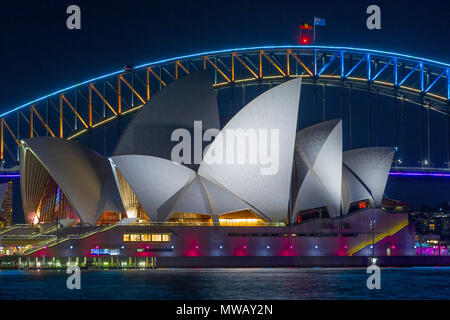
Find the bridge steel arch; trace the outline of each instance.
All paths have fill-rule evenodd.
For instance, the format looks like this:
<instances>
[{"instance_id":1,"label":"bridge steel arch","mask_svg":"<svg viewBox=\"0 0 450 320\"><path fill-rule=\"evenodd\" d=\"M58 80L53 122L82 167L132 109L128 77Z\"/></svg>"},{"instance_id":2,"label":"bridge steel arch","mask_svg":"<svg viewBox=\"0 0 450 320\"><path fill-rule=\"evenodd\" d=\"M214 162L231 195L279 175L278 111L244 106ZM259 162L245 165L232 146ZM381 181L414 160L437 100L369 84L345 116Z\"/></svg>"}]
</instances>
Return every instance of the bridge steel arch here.
<instances>
[{"instance_id":1,"label":"bridge steel arch","mask_svg":"<svg viewBox=\"0 0 450 320\"><path fill-rule=\"evenodd\" d=\"M214 80L214 87L218 90L252 85L273 84L297 77L303 77L303 84L314 86L314 111L317 107L316 88L331 86L341 88L341 115L344 89L349 90L351 96L352 90L367 91L370 106L370 93L393 98L397 114L398 103L408 102L420 106L421 126L420 151L426 161L420 165L426 167L430 162L430 112L437 112L447 118L446 138L447 144L446 152L447 166L450 167L449 143L450 139L450 64L412 56L381 51L355 48L323 46L266 46L215 51L171 58L140 65L128 70L119 70L63 89L36 99L0 115L0 157L4 168L17 166L19 159L20 140L44 135L70 139L75 139L109 123L116 121L139 110L147 100L172 81L197 70L210 70ZM426 153L423 144L425 134L428 142Z\"/></svg>"}]
</instances>

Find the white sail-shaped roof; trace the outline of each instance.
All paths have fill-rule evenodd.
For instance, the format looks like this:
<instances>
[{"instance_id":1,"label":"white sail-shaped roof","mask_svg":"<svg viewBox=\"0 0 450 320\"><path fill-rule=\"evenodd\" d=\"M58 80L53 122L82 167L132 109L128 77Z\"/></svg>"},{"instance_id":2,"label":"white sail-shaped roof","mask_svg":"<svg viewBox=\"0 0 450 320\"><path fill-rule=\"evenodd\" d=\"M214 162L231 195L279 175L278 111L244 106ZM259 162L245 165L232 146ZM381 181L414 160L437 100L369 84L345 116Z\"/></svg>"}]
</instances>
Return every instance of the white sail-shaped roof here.
<instances>
[{"instance_id":1,"label":"white sail-shaped roof","mask_svg":"<svg viewBox=\"0 0 450 320\"><path fill-rule=\"evenodd\" d=\"M257 211L245 202L232 194L213 183L202 177L201 176L201 180L206 190L211 203L212 209L214 215L218 215L231 212L242 210L251 209Z\"/></svg>"},{"instance_id":2,"label":"white sail-shaped roof","mask_svg":"<svg viewBox=\"0 0 450 320\"><path fill-rule=\"evenodd\" d=\"M373 201L372 197L368 191L363 185L347 167L343 165L342 170L342 210L343 214L347 214L350 208L350 204L357 201L369 199L372 203Z\"/></svg>"},{"instance_id":3,"label":"white sail-shaped roof","mask_svg":"<svg viewBox=\"0 0 450 320\"><path fill-rule=\"evenodd\" d=\"M30 212L35 212L49 175L51 176L60 187L82 222L86 224L94 225L97 219L105 210L117 212L124 212L115 184L111 177L111 169L107 159L93 150L79 143L62 139L47 137L40 137L32 139L26 139L22 144L21 161L21 187L23 204L26 217L30 221ZM32 163L32 168L27 165ZM35 172L41 172L38 176Z\"/></svg>"},{"instance_id":4,"label":"white sail-shaped roof","mask_svg":"<svg viewBox=\"0 0 450 320\"><path fill-rule=\"evenodd\" d=\"M170 212L172 213L177 212L199 213L202 214L212 214L211 206L210 201L203 185L199 176L196 177L185 189L179 196Z\"/></svg>"},{"instance_id":5,"label":"white sail-shaped roof","mask_svg":"<svg viewBox=\"0 0 450 320\"><path fill-rule=\"evenodd\" d=\"M343 163L365 188L371 195L376 206L380 205L382 200L394 154L394 148L390 147L371 147L369 148L365 148L350 150L343 153Z\"/></svg>"},{"instance_id":6,"label":"white sail-shaped roof","mask_svg":"<svg viewBox=\"0 0 450 320\"><path fill-rule=\"evenodd\" d=\"M289 202L289 194L293 160L293 154L301 85L301 77L279 85L263 93L248 104L229 121L207 150L199 170L199 174L229 191L251 205L272 221L286 222ZM263 165L264 160L260 153L271 154L272 158ZM240 129L242 136L248 135L241 140L232 138ZM257 133L257 142L248 136L253 136ZM228 142L234 140L234 145ZM264 134L267 139L263 142Z\"/></svg>"},{"instance_id":7,"label":"white sail-shaped roof","mask_svg":"<svg viewBox=\"0 0 450 320\"><path fill-rule=\"evenodd\" d=\"M102 195L98 205L96 221L99 219L103 212L125 212L125 209L121 200L120 194L114 176L112 169L108 160L108 166L105 181L103 186Z\"/></svg>"},{"instance_id":8,"label":"white sail-shaped roof","mask_svg":"<svg viewBox=\"0 0 450 320\"><path fill-rule=\"evenodd\" d=\"M195 132L195 135L200 135L210 128L220 129L219 117L216 93L212 86L209 74L205 72L196 72L174 81L150 99L135 116L120 139L114 152L114 156L131 154L152 156L172 160L171 156L172 148L180 142L171 140L172 134L176 129L186 129L194 138L194 121L201 121L201 132ZM191 164L185 164L196 171L201 160L202 153L200 150L200 159L194 159L195 151L195 140L191 145ZM196 160L197 165L193 164Z\"/></svg>"},{"instance_id":9,"label":"white sail-shaped roof","mask_svg":"<svg viewBox=\"0 0 450 320\"><path fill-rule=\"evenodd\" d=\"M170 212L166 215L168 219L173 213L178 212L198 213L203 214L209 214L213 216L218 216L222 214L238 211L250 209L256 212L256 210L242 200L201 176L197 174L195 178L160 207L159 211Z\"/></svg>"},{"instance_id":10,"label":"white sail-shaped roof","mask_svg":"<svg viewBox=\"0 0 450 320\"><path fill-rule=\"evenodd\" d=\"M169 213L165 210L160 209L165 203L175 196L179 196L181 189L194 179L196 175L194 171L180 164L164 159L150 156L134 155L124 155L111 157L114 167L122 174L137 197L144 210L152 221L164 221Z\"/></svg>"},{"instance_id":11,"label":"white sail-shaped roof","mask_svg":"<svg viewBox=\"0 0 450 320\"><path fill-rule=\"evenodd\" d=\"M331 216L336 218L340 213L341 194L342 184L342 121L338 119L320 123L296 132L295 158L298 190L295 196L293 215L294 222L299 211L321 207L327 207Z\"/></svg>"}]
</instances>

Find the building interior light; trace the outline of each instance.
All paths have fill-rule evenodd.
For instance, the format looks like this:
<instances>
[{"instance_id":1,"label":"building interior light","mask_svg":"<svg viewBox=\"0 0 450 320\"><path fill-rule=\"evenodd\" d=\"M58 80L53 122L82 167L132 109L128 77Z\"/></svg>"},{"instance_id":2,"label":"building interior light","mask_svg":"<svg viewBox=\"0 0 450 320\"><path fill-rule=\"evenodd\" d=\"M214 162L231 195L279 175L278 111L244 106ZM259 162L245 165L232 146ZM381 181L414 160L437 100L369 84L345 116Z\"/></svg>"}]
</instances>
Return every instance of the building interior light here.
<instances>
[{"instance_id":1,"label":"building interior light","mask_svg":"<svg viewBox=\"0 0 450 320\"><path fill-rule=\"evenodd\" d=\"M259 221L260 219L251 218L245 219L243 218L229 219L222 218L218 220L221 222L234 222L238 223L242 222L249 223L254 223Z\"/></svg>"}]
</instances>

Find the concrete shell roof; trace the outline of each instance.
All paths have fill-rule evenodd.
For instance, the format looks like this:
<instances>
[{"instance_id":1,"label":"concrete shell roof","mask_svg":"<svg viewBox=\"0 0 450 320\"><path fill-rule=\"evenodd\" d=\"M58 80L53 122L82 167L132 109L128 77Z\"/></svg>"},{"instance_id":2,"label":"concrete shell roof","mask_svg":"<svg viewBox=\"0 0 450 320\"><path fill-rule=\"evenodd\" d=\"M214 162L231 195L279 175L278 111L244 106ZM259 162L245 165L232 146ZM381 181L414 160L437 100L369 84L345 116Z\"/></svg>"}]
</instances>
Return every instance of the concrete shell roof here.
<instances>
[{"instance_id":1,"label":"concrete shell roof","mask_svg":"<svg viewBox=\"0 0 450 320\"><path fill-rule=\"evenodd\" d=\"M212 86L209 74L205 72L196 72L172 82L148 101L129 124L121 138L114 152L114 156L135 154L136 155L145 155L163 158L171 161L171 151L178 141L171 141L172 132L177 129L187 129L193 138L194 134L194 121L202 121L202 133L209 128L220 129L219 117L216 93ZM201 160L199 158L197 164L185 164L196 171ZM194 143L192 143L192 155L191 162L193 162L194 148Z\"/></svg>"},{"instance_id":2,"label":"concrete shell roof","mask_svg":"<svg viewBox=\"0 0 450 320\"><path fill-rule=\"evenodd\" d=\"M21 160L21 164L27 161L27 157L34 155L60 187L70 202L73 208L83 223L95 225L97 219L105 210L119 212L123 212L124 210L120 200L118 191L113 179L110 165L108 159L99 154L93 150L77 142L62 139L47 137L40 137L24 140L21 147L30 152L24 152L25 158ZM21 184L34 182L27 180L26 172L20 172L24 179L21 179ZM28 207L24 202L24 208ZM22 195L23 200L26 195Z\"/></svg>"},{"instance_id":3,"label":"concrete shell roof","mask_svg":"<svg viewBox=\"0 0 450 320\"><path fill-rule=\"evenodd\" d=\"M350 150L343 153L343 163L356 178L364 185L368 192L372 195L375 205L380 206L383 196L394 154L394 148L390 147L368 147L370 148L365 148Z\"/></svg>"},{"instance_id":4,"label":"concrete shell roof","mask_svg":"<svg viewBox=\"0 0 450 320\"><path fill-rule=\"evenodd\" d=\"M200 176L192 170L175 162L155 157L135 155L125 155L111 158L113 165L124 177L137 197L144 210L152 221L157 222L165 221L175 212L185 212L217 215L233 211L252 208L248 204Z\"/></svg>"},{"instance_id":5,"label":"concrete shell roof","mask_svg":"<svg viewBox=\"0 0 450 320\"><path fill-rule=\"evenodd\" d=\"M332 217L338 216L340 212L342 181L342 121L340 119L323 122L301 130L297 132L296 139L295 154L296 174L298 190L296 194L294 193L295 200L294 205L294 221L299 211L321 207L327 207Z\"/></svg>"},{"instance_id":6,"label":"concrete shell roof","mask_svg":"<svg viewBox=\"0 0 450 320\"><path fill-rule=\"evenodd\" d=\"M253 206L261 214L273 221L286 222L288 210L294 147L301 85L301 77L279 85L261 94L248 104L228 122L207 150L199 170L199 174ZM270 134L272 129L277 130L279 134L278 147L272 146L273 150L278 152L278 172L270 174L263 174L261 170L264 166L259 162L253 165L249 162L242 164L225 161L221 164L210 160L218 155L230 152L232 148L226 146L227 135L230 130L240 130L267 130ZM258 148L251 150L247 148L242 156L248 159L253 156L259 159ZM270 148L270 137L267 142ZM236 149L240 147L238 142Z\"/></svg>"},{"instance_id":7,"label":"concrete shell roof","mask_svg":"<svg viewBox=\"0 0 450 320\"><path fill-rule=\"evenodd\" d=\"M114 167L120 171L137 197L144 210L152 221L164 221L169 214L171 206L164 205L167 201L176 200L183 188L195 178L196 174L193 170L172 161L156 157L140 155L123 155L111 157Z\"/></svg>"},{"instance_id":8,"label":"concrete shell roof","mask_svg":"<svg viewBox=\"0 0 450 320\"><path fill-rule=\"evenodd\" d=\"M371 195L361 182L358 179L345 165L343 165L342 172L342 208L343 214L347 214L350 208L350 204L356 201L364 200L368 199L374 201Z\"/></svg>"},{"instance_id":9,"label":"concrete shell roof","mask_svg":"<svg viewBox=\"0 0 450 320\"><path fill-rule=\"evenodd\" d=\"M210 145L199 168L193 164L181 165L170 160L172 148L179 141L171 142L172 130L183 128L194 136L193 121L202 121L203 129L219 128L219 121L216 95L211 86L208 73L198 72L173 82L149 101L131 122L121 138L113 156L109 160L82 144L62 139L43 137L25 140L22 145L21 184L38 184L37 180L44 181L48 173L62 189L80 218L85 223L94 224L103 211L124 212L116 174L118 170L152 221L164 221L174 212L190 212L217 215L234 211L250 209L262 217L275 222L285 222L289 209L289 197L292 197L293 214L290 218L295 221L298 211L327 206L332 217L338 216L342 207L344 214L348 212L349 204L354 201L371 198L376 205L380 205L393 156L393 148L378 147L353 150L342 153L342 121L338 119L320 123L296 132L301 83L301 78L288 81L263 93L248 104L230 120ZM231 148L227 143L228 130L256 131L258 135L258 148L250 148L247 140L241 140ZM265 151L277 152L277 170L268 174L262 174L269 165L261 163L261 129L268 134ZM24 209L30 212L35 209L38 196L24 194L30 190L38 194L42 188L29 189L22 187ZM45 169L35 163L37 178L27 177L26 166L28 156L38 160ZM233 153L236 161L241 151L246 163L228 163L225 155ZM272 129L278 132L277 146L271 143ZM223 156L224 163L213 162L214 156ZM259 163L247 163L252 156L258 159Z\"/></svg>"}]
</instances>

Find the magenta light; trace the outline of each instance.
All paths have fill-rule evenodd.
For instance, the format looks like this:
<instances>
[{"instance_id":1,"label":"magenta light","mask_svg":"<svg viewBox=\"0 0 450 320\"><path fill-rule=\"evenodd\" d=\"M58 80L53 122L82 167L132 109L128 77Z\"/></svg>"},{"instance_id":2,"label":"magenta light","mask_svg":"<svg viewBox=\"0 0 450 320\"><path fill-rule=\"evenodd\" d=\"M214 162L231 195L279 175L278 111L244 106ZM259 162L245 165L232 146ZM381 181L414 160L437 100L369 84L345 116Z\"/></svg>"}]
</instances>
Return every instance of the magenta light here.
<instances>
[{"instance_id":1,"label":"magenta light","mask_svg":"<svg viewBox=\"0 0 450 320\"><path fill-rule=\"evenodd\" d=\"M392 244L391 249L395 249L395 246L393 245Z\"/></svg>"},{"instance_id":2,"label":"magenta light","mask_svg":"<svg viewBox=\"0 0 450 320\"><path fill-rule=\"evenodd\" d=\"M290 249L293 249L293 245L290 245Z\"/></svg>"},{"instance_id":3,"label":"magenta light","mask_svg":"<svg viewBox=\"0 0 450 320\"><path fill-rule=\"evenodd\" d=\"M345 245L344 248L347 249L347 245Z\"/></svg>"},{"instance_id":4,"label":"magenta light","mask_svg":"<svg viewBox=\"0 0 450 320\"><path fill-rule=\"evenodd\" d=\"M245 245L242 247L245 249L248 247Z\"/></svg>"},{"instance_id":5,"label":"magenta light","mask_svg":"<svg viewBox=\"0 0 450 320\"><path fill-rule=\"evenodd\" d=\"M196 244L195 249L198 249L200 247L197 245Z\"/></svg>"}]
</instances>

